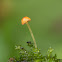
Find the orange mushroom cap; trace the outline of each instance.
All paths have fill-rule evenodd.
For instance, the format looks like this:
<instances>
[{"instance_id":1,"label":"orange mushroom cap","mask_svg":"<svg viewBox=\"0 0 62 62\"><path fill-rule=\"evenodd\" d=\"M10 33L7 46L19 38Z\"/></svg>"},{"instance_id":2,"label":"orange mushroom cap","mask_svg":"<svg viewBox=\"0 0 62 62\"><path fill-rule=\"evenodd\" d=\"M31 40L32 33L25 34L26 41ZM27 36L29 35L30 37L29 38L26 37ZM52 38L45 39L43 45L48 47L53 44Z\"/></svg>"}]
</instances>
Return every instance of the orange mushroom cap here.
<instances>
[{"instance_id":1,"label":"orange mushroom cap","mask_svg":"<svg viewBox=\"0 0 62 62\"><path fill-rule=\"evenodd\" d=\"M21 21L22 25L23 25L29 21L31 21L31 19L30 18L26 16L27 17L23 17Z\"/></svg>"}]
</instances>

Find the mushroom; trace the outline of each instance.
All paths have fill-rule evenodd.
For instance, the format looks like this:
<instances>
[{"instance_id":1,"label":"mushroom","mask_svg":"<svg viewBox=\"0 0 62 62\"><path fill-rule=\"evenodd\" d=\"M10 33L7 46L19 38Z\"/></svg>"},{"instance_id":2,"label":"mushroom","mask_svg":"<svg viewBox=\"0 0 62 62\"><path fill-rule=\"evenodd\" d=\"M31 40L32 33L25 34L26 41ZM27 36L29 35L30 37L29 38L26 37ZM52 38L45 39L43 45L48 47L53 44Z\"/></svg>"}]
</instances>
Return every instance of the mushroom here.
<instances>
[{"instance_id":1,"label":"mushroom","mask_svg":"<svg viewBox=\"0 0 62 62\"><path fill-rule=\"evenodd\" d=\"M27 17L23 17L21 21L22 25L27 24L29 30L31 35L34 42L35 48L37 48L36 42L32 31L29 24L27 23L32 20L30 18L26 16Z\"/></svg>"}]
</instances>

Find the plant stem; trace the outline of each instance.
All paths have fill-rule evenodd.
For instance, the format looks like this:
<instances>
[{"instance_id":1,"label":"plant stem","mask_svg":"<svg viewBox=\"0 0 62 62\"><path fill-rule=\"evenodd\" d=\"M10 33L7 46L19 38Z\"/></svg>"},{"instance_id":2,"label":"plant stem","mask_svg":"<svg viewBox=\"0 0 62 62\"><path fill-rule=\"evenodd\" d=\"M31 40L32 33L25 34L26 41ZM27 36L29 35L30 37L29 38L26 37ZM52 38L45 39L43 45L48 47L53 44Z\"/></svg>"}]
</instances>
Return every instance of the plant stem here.
<instances>
[{"instance_id":1,"label":"plant stem","mask_svg":"<svg viewBox=\"0 0 62 62\"><path fill-rule=\"evenodd\" d=\"M29 22L26 23L27 25L31 35L34 42L35 48L37 48L36 42L32 31L29 24L27 23Z\"/></svg>"}]
</instances>

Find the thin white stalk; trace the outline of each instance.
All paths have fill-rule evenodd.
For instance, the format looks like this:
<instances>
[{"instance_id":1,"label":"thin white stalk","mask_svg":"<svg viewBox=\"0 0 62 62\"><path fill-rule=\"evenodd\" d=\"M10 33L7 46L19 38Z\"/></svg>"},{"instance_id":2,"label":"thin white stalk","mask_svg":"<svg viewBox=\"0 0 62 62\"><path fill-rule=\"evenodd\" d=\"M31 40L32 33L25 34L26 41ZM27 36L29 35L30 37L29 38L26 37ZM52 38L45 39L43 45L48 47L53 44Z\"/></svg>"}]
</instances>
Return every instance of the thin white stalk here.
<instances>
[{"instance_id":1,"label":"thin white stalk","mask_svg":"<svg viewBox=\"0 0 62 62\"><path fill-rule=\"evenodd\" d=\"M31 35L34 42L35 48L37 48L36 42L32 31L29 24L27 23L29 22L26 23L27 25Z\"/></svg>"}]
</instances>

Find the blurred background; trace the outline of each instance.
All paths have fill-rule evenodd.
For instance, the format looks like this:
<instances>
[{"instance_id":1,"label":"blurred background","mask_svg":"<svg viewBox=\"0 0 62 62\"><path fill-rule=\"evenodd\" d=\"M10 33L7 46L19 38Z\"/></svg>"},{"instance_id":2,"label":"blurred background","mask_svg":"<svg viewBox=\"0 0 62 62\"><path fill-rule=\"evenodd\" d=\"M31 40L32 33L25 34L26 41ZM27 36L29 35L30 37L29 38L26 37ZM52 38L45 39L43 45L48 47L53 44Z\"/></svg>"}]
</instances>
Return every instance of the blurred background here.
<instances>
[{"instance_id":1,"label":"blurred background","mask_svg":"<svg viewBox=\"0 0 62 62\"><path fill-rule=\"evenodd\" d=\"M41 52L43 55L47 54L47 50L50 46L51 47L54 49L53 55L54 54L56 53L58 58L62 59L62 1L60 0L0 0L0 62L7 62L9 58L14 56L17 57L18 55L17 56L17 51L15 49L15 45L21 45L27 49L29 48L25 46L27 45L26 42L28 41L32 41L33 43L32 37L31 39L30 33L26 25L26 24L22 26L21 23L21 19L25 16L26 16L30 17L32 21L29 22L30 25L36 40L36 42L38 46L38 48L42 49L41 50Z\"/></svg>"}]
</instances>

